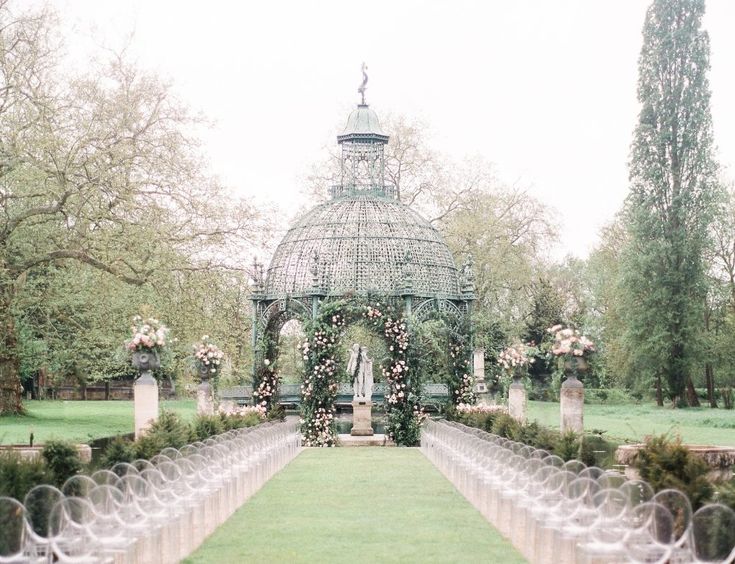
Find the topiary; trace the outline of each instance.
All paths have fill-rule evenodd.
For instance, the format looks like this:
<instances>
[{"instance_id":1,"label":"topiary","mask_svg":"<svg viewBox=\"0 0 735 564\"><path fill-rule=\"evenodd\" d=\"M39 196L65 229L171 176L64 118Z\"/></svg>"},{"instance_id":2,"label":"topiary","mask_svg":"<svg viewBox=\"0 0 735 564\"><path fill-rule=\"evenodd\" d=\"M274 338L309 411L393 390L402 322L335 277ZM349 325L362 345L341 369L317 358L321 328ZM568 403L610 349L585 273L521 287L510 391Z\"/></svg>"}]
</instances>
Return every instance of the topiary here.
<instances>
[{"instance_id":1,"label":"topiary","mask_svg":"<svg viewBox=\"0 0 735 564\"><path fill-rule=\"evenodd\" d=\"M713 496L713 486L706 478L709 468L705 462L691 453L686 447L682 445L680 436L672 440L666 435L647 437L644 447L640 449L633 460L633 464L638 470L642 479L647 481L655 491L671 488L678 489L688 496L694 510L698 509Z\"/></svg>"},{"instance_id":2,"label":"topiary","mask_svg":"<svg viewBox=\"0 0 735 564\"><path fill-rule=\"evenodd\" d=\"M78 451L74 445L65 441L49 441L44 447L41 452L42 457L46 463L53 477L53 484L60 488L68 478L81 472L82 466Z\"/></svg>"}]
</instances>

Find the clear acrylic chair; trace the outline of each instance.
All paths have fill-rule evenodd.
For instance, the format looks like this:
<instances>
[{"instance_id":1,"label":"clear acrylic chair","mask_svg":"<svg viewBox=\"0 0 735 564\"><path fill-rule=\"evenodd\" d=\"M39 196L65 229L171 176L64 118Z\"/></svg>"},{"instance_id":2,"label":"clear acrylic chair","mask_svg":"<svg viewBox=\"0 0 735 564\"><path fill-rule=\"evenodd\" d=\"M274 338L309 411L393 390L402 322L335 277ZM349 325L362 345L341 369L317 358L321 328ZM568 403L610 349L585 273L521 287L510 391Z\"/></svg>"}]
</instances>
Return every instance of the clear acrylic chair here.
<instances>
[{"instance_id":1,"label":"clear acrylic chair","mask_svg":"<svg viewBox=\"0 0 735 564\"><path fill-rule=\"evenodd\" d=\"M622 541L627 560L637 564L661 564L668 563L674 549L675 538L674 533L674 520L669 510L658 502L648 501L634 507L631 513L631 529Z\"/></svg>"},{"instance_id":2,"label":"clear acrylic chair","mask_svg":"<svg viewBox=\"0 0 735 564\"><path fill-rule=\"evenodd\" d=\"M695 561L699 563L735 563L735 512L730 508L721 504L708 504L695 512L692 519L693 543L693 553Z\"/></svg>"},{"instance_id":3,"label":"clear acrylic chair","mask_svg":"<svg viewBox=\"0 0 735 564\"><path fill-rule=\"evenodd\" d=\"M9 497L0 497L0 563L14 563L27 562L28 558L25 553L28 540L27 531L27 524L26 509L21 503L14 499Z\"/></svg>"},{"instance_id":4,"label":"clear acrylic chair","mask_svg":"<svg viewBox=\"0 0 735 564\"><path fill-rule=\"evenodd\" d=\"M51 541L49 531L49 516L54 505L59 501L64 498L64 494L56 487L49 485L38 485L29 490L23 500L27 515L29 540L26 553L33 561L51 561Z\"/></svg>"}]
</instances>

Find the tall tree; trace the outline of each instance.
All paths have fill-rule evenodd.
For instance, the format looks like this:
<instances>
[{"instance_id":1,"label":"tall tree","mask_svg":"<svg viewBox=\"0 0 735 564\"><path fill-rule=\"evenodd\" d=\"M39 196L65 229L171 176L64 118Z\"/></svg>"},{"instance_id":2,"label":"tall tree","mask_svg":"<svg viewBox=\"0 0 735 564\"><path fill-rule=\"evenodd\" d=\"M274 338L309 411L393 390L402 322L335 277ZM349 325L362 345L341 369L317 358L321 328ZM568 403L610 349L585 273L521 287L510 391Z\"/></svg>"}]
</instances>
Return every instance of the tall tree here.
<instances>
[{"instance_id":1,"label":"tall tree","mask_svg":"<svg viewBox=\"0 0 735 564\"><path fill-rule=\"evenodd\" d=\"M660 384L665 383L674 406L697 402L691 381L691 373L701 354L702 324L707 284L704 256L708 245L708 225L717 209L718 200L717 167L712 154L713 141L710 108L710 93L707 75L709 67L709 37L700 25L704 10L704 0L655 0L647 11L643 32L643 44L639 61L638 98L641 104L639 122L635 130L630 167L631 190L626 202L625 218L631 238L624 254L623 277L625 291L628 345L636 358L636 365L645 368Z\"/></svg>"},{"instance_id":2,"label":"tall tree","mask_svg":"<svg viewBox=\"0 0 735 564\"><path fill-rule=\"evenodd\" d=\"M170 89L155 76L141 71L119 57L91 67L87 74L64 72L56 61L49 37L53 37L54 19L48 12L15 12L9 2L0 0L0 413L21 411L17 315L24 284L38 275L51 275L50 265L82 264L136 286L151 285L155 271L186 271L233 267L243 262L242 245L248 241L255 212L248 206L231 201L221 186L207 175L206 167L199 156L197 143L185 133L195 123L188 112L171 94Z\"/></svg>"}]
</instances>

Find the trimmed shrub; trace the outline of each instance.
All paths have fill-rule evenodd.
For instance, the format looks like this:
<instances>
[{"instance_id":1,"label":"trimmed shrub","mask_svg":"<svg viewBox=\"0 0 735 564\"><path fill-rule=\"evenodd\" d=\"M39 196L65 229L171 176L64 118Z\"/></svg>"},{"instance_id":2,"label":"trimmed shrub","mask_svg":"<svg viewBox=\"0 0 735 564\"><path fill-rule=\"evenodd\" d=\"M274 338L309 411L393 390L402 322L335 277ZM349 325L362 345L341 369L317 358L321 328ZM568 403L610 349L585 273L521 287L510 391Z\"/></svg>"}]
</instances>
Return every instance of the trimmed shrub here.
<instances>
[{"instance_id":1,"label":"trimmed shrub","mask_svg":"<svg viewBox=\"0 0 735 564\"><path fill-rule=\"evenodd\" d=\"M154 456L166 447L180 448L189 443L192 438L192 434L191 427L182 421L179 415L173 412L162 410L158 420L153 423L147 433L135 442L136 458L143 458L148 459Z\"/></svg>"},{"instance_id":2,"label":"trimmed shrub","mask_svg":"<svg viewBox=\"0 0 735 564\"><path fill-rule=\"evenodd\" d=\"M492 427L492 433L502 437L511 439L512 440L518 440L521 434L521 426L519 422L509 415L500 412L495 418Z\"/></svg>"},{"instance_id":3,"label":"trimmed shrub","mask_svg":"<svg viewBox=\"0 0 735 564\"><path fill-rule=\"evenodd\" d=\"M22 501L27 492L36 485L53 482L53 475L43 459L27 460L22 459L17 453L1 453L0 458L0 496L7 496Z\"/></svg>"},{"instance_id":4,"label":"trimmed shrub","mask_svg":"<svg viewBox=\"0 0 735 564\"><path fill-rule=\"evenodd\" d=\"M220 414L223 430L228 431L234 429L253 427L263 422L261 418L257 413L249 413L245 415L230 415Z\"/></svg>"},{"instance_id":5,"label":"trimmed shrub","mask_svg":"<svg viewBox=\"0 0 735 564\"><path fill-rule=\"evenodd\" d=\"M729 507L735 511L735 479L728 482L724 482L717 485L717 490L715 493L713 501L720 503Z\"/></svg>"},{"instance_id":6,"label":"trimmed shrub","mask_svg":"<svg viewBox=\"0 0 735 564\"><path fill-rule=\"evenodd\" d=\"M573 431L568 431L562 434L559 434L554 448L554 453L565 461L576 459L578 457L580 446L579 435Z\"/></svg>"},{"instance_id":7,"label":"trimmed shrub","mask_svg":"<svg viewBox=\"0 0 735 564\"><path fill-rule=\"evenodd\" d=\"M666 435L661 435L647 438L645 445L635 456L634 465L639 471L641 478L645 480L657 491L669 488L675 488L685 493L689 498L695 511L710 499L713 494L713 487L706 477L709 470L707 464L702 460L694 455L682 445L680 437L672 440Z\"/></svg>"},{"instance_id":8,"label":"trimmed shrub","mask_svg":"<svg viewBox=\"0 0 735 564\"><path fill-rule=\"evenodd\" d=\"M214 435L220 434L225 431L222 418L217 414L213 415L197 415L192 424L192 436L195 440L202 441Z\"/></svg>"},{"instance_id":9,"label":"trimmed shrub","mask_svg":"<svg viewBox=\"0 0 735 564\"><path fill-rule=\"evenodd\" d=\"M132 463L136 458L136 449L133 442L122 437L118 436L111 441L107 447L100 461L101 468L109 468L118 463L123 462Z\"/></svg>"},{"instance_id":10,"label":"trimmed shrub","mask_svg":"<svg viewBox=\"0 0 735 564\"><path fill-rule=\"evenodd\" d=\"M53 484L60 488L68 478L81 472L82 466L78 451L74 445L68 442L62 441L49 441L44 447L41 454L53 477Z\"/></svg>"}]
</instances>

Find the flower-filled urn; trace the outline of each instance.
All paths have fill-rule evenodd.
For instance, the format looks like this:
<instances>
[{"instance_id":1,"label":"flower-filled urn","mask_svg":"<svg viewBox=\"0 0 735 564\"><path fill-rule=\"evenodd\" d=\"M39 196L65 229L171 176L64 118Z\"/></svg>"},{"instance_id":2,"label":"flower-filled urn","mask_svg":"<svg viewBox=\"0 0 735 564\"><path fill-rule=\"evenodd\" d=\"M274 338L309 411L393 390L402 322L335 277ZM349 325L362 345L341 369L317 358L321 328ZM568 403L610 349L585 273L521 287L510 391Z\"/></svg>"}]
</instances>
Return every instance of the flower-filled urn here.
<instances>
[{"instance_id":1,"label":"flower-filled urn","mask_svg":"<svg viewBox=\"0 0 735 564\"><path fill-rule=\"evenodd\" d=\"M221 367L221 363L224 357L224 352L211 341L208 335L202 337L201 341L193 346L193 351L194 361L201 381L206 382L212 378L218 377Z\"/></svg>"},{"instance_id":2,"label":"flower-filled urn","mask_svg":"<svg viewBox=\"0 0 735 564\"><path fill-rule=\"evenodd\" d=\"M160 368L160 360L158 354L155 350L146 351L146 350L133 351L132 358L132 363L135 368L142 372L151 371Z\"/></svg>"},{"instance_id":3,"label":"flower-filled urn","mask_svg":"<svg viewBox=\"0 0 735 564\"><path fill-rule=\"evenodd\" d=\"M132 364L142 373L146 373L156 369L160 368L160 363L159 352L164 349L167 344L169 329L158 320L152 318L144 319L140 316L133 317L133 325L131 329L132 336L130 340L125 343L126 347L132 354Z\"/></svg>"}]
</instances>

